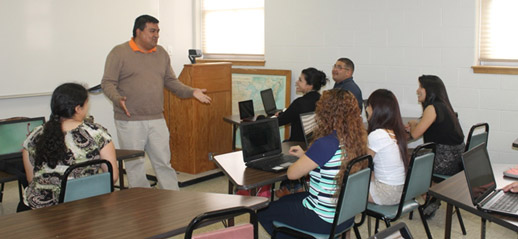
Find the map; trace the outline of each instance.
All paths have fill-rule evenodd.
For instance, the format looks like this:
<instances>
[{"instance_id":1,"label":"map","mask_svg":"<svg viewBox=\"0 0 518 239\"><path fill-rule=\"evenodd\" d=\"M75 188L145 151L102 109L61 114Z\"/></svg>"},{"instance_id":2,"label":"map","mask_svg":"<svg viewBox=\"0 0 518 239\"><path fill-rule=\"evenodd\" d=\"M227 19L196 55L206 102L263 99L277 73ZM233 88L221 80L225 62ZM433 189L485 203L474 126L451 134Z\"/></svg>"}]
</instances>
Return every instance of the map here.
<instances>
[{"instance_id":1,"label":"map","mask_svg":"<svg viewBox=\"0 0 518 239\"><path fill-rule=\"evenodd\" d=\"M238 102L251 99L253 100L254 108L255 112L264 110L261 98L260 91L270 88L272 89L277 108L282 109L286 108L286 77L282 75L264 75L244 74L232 73L232 115L239 115ZM240 148L241 142L240 144L239 130L236 134L236 147ZM280 127L281 139L282 141L284 138L284 127Z\"/></svg>"}]
</instances>

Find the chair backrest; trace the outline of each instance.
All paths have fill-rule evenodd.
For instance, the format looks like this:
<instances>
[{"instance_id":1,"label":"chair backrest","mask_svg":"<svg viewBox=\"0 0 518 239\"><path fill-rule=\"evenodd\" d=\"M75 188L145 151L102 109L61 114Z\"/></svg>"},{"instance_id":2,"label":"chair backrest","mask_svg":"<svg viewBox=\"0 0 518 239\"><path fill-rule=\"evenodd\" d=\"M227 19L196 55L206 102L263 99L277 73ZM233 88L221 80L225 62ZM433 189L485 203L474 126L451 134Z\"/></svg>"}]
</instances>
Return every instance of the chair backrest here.
<instances>
[{"instance_id":1,"label":"chair backrest","mask_svg":"<svg viewBox=\"0 0 518 239\"><path fill-rule=\"evenodd\" d=\"M483 143L486 143L487 148L489 130L489 126L488 123L479 123L472 126L467 137L465 148L465 152L466 152L475 147ZM477 131L482 128L484 128L484 131L480 132L481 133L474 134L477 129Z\"/></svg>"},{"instance_id":2,"label":"chair backrest","mask_svg":"<svg viewBox=\"0 0 518 239\"><path fill-rule=\"evenodd\" d=\"M335 216L330 235L334 235L338 232L335 231L337 226L359 214L365 211L367 206L371 173L373 169L372 157L369 155L364 155L354 159L349 163L342 182L341 185L341 190L338 199ZM360 164L367 161L368 167L365 168L350 175L349 173L352 167L356 164Z\"/></svg>"},{"instance_id":3,"label":"chair backrest","mask_svg":"<svg viewBox=\"0 0 518 239\"><path fill-rule=\"evenodd\" d=\"M397 214L395 218L398 218L401 214L404 203L417 197L429 191L428 190L431 185L431 181L435 156L435 143L425 143L415 148L412 154L407 171L404 188L403 191Z\"/></svg>"},{"instance_id":4,"label":"chair backrest","mask_svg":"<svg viewBox=\"0 0 518 239\"><path fill-rule=\"evenodd\" d=\"M308 113L304 113L300 114L300 119L303 131L304 131L304 135L306 146L312 141L313 137L313 132L316 126L315 113L316 112L306 112Z\"/></svg>"},{"instance_id":5,"label":"chair backrest","mask_svg":"<svg viewBox=\"0 0 518 239\"><path fill-rule=\"evenodd\" d=\"M234 239L258 239L258 227L257 216L255 212L251 209L244 207L235 207L231 208L208 212L199 215L192 220L187 227L185 234L185 239L213 239L217 238ZM200 226L205 225L204 223L208 221L215 221L233 218L242 214L249 214L250 220L248 224L245 224L221 229L196 235L197 236L192 235L194 230Z\"/></svg>"},{"instance_id":6,"label":"chair backrest","mask_svg":"<svg viewBox=\"0 0 518 239\"><path fill-rule=\"evenodd\" d=\"M59 199L59 203L67 202L109 193L114 191L113 178L113 169L111 164L109 161L100 159L101 160L92 160L72 165L65 171L61 184L61 190ZM98 164L106 164L108 168L108 172L100 173L78 178L68 179L69 175L73 172L74 169Z\"/></svg>"}]
</instances>

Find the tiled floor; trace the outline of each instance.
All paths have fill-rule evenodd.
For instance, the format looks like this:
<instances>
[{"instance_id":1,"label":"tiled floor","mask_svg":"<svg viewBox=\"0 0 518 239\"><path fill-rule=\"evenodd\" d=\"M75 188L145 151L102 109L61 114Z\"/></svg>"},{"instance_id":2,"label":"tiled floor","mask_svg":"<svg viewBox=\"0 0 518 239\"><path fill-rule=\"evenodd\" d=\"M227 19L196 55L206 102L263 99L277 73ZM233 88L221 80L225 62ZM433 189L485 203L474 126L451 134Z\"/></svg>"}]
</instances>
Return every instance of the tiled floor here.
<instances>
[{"instance_id":1,"label":"tiled floor","mask_svg":"<svg viewBox=\"0 0 518 239\"><path fill-rule=\"evenodd\" d=\"M452 233L452 238L480 238L480 218L465 211L461 211L467 231L467 235L463 236L460 230L456 217L453 218ZM207 181L183 188L180 190L191 191L198 191L222 193L226 193L228 187L226 178L222 176ZM3 201L0 205L0 215L7 215L15 212L18 201L17 185L15 181L6 184ZM443 238L444 233L445 203L441 207L437 212L434 218L428 221L433 237L438 238ZM486 238L518 238L517 233L488 221L487 225ZM417 211L413 220L409 220L407 216L400 220L406 223L414 237L415 238L426 238L425 232L420 220ZM368 238L367 227L367 222L360 227L360 232L363 238ZM261 238L270 238L265 231L261 228L259 232ZM204 228L204 230L209 230L221 227L220 223ZM237 219L237 222L249 220L244 216ZM183 238L183 235L180 235L172 238ZM374 226L374 219L371 224Z\"/></svg>"}]
</instances>

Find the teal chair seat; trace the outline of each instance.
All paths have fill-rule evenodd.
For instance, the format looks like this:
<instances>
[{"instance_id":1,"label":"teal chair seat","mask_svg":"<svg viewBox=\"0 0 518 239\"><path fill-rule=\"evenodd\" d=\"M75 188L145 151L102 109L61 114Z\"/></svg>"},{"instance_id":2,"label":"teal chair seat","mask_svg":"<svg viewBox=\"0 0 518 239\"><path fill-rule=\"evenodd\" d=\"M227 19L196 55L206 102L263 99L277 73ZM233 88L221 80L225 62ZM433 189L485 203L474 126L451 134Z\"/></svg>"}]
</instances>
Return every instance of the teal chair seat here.
<instances>
[{"instance_id":1,"label":"teal chair seat","mask_svg":"<svg viewBox=\"0 0 518 239\"><path fill-rule=\"evenodd\" d=\"M379 205L372 203L368 203L367 208L368 210L377 212L385 216L386 217L391 219L396 218L398 212L399 204L388 206L390 205ZM419 203L413 199L403 203L402 211L401 214L406 214L414 210L419 207Z\"/></svg>"},{"instance_id":2,"label":"teal chair seat","mask_svg":"<svg viewBox=\"0 0 518 239\"><path fill-rule=\"evenodd\" d=\"M322 234L308 231L293 227L283 223L282 222L274 221L273 223L275 227L279 228L281 227L288 228L292 230L301 232L310 236L317 239L326 239L330 237L330 235L328 234ZM354 223L353 223L343 231L347 231L349 230L353 227ZM335 236L336 238L337 236L338 238L339 234Z\"/></svg>"}]
</instances>

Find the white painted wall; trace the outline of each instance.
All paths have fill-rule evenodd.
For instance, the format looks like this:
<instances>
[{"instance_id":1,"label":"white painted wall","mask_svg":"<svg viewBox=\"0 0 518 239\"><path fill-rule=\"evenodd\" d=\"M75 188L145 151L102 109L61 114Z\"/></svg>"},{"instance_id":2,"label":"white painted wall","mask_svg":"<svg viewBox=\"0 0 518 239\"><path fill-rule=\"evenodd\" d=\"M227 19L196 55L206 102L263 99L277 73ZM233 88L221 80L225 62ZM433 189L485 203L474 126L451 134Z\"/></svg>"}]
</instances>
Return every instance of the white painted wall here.
<instances>
[{"instance_id":1,"label":"white painted wall","mask_svg":"<svg viewBox=\"0 0 518 239\"><path fill-rule=\"evenodd\" d=\"M493 161L517 163L518 151L512 149L511 144L518 136L518 126L515 122L518 117L518 76L506 75L473 74L471 68L475 60L476 10L476 0L440 0L436 1L414 0L266 0L266 68L271 69L292 69L293 83L303 68L314 67L325 71L331 77L331 65L340 57L350 57L356 64L355 80L362 90L365 99L375 89L386 88L397 94L404 116L419 116L422 111L416 100L417 77L423 74L435 74L441 77L445 83L454 108L458 112L465 135L469 130L470 126L478 122L488 122L490 126L489 150ZM187 50L193 46L193 31L192 2L180 0L159 0L159 16L161 31L160 44L172 51L172 65L178 75L184 64L188 63ZM0 118L22 115L31 116L48 115L49 97L31 97L27 98L0 100ZM91 114L115 136L111 105L102 95L91 96ZM329 88L334 84L330 78ZM292 99L297 96L292 91Z\"/></svg>"}]
</instances>

